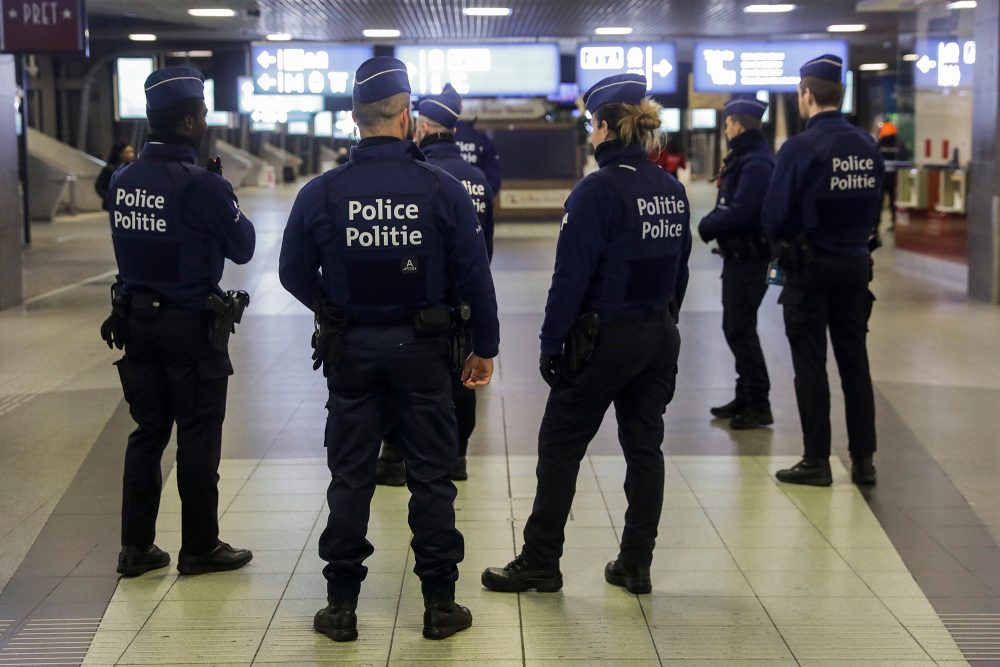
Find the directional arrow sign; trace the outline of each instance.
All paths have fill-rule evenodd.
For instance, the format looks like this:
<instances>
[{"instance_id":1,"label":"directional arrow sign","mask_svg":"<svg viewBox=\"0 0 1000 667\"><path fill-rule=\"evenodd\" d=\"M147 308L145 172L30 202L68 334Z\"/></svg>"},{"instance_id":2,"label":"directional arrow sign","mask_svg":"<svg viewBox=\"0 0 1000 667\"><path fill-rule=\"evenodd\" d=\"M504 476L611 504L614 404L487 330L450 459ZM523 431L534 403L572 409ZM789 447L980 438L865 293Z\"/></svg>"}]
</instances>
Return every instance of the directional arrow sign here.
<instances>
[{"instance_id":1,"label":"directional arrow sign","mask_svg":"<svg viewBox=\"0 0 1000 667\"><path fill-rule=\"evenodd\" d=\"M937 61L930 59L927 55L923 55L920 59L916 64L916 66L922 73L926 74L937 66Z\"/></svg>"},{"instance_id":2,"label":"directional arrow sign","mask_svg":"<svg viewBox=\"0 0 1000 667\"><path fill-rule=\"evenodd\" d=\"M661 60L651 68L656 73L662 78L666 78L674 69L673 65L665 59L661 59Z\"/></svg>"},{"instance_id":3,"label":"directional arrow sign","mask_svg":"<svg viewBox=\"0 0 1000 667\"><path fill-rule=\"evenodd\" d=\"M260 88L266 92L270 90L273 86L277 84L277 79L273 78L269 74L265 73L258 78L257 82Z\"/></svg>"},{"instance_id":4,"label":"directional arrow sign","mask_svg":"<svg viewBox=\"0 0 1000 667\"><path fill-rule=\"evenodd\" d=\"M257 61L264 69L268 69L272 65L277 63L277 57L272 55L267 51L263 51L258 55Z\"/></svg>"}]
</instances>

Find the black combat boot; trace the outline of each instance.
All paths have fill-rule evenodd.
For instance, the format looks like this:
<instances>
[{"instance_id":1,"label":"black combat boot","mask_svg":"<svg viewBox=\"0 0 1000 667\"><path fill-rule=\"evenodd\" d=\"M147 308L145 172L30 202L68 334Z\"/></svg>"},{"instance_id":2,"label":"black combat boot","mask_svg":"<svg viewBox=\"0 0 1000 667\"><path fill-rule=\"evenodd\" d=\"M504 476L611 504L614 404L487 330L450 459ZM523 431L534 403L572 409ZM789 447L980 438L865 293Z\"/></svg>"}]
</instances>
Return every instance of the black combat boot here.
<instances>
[{"instance_id":1,"label":"black combat boot","mask_svg":"<svg viewBox=\"0 0 1000 667\"><path fill-rule=\"evenodd\" d=\"M724 405L710 408L710 412L714 417L722 419L730 419L735 417L742 411L745 406L745 402L739 398L735 398L731 401Z\"/></svg>"},{"instance_id":2,"label":"black combat boot","mask_svg":"<svg viewBox=\"0 0 1000 667\"><path fill-rule=\"evenodd\" d=\"M866 457L852 457L852 465L851 474L852 482L858 485L865 486L872 486L876 484L877 480L877 475L875 467L873 463L873 457L870 456Z\"/></svg>"},{"instance_id":3,"label":"black combat boot","mask_svg":"<svg viewBox=\"0 0 1000 667\"><path fill-rule=\"evenodd\" d=\"M444 639L471 627L472 623L472 614L468 608L455 603L454 599L435 599L425 598L425 602L423 636L428 639L439 640Z\"/></svg>"},{"instance_id":4,"label":"black combat boot","mask_svg":"<svg viewBox=\"0 0 1000 667\"><path fill-rule=\"evenodd\" d=\"M326 607L318 611L314 617L314 629L318 632L337 642L355 641L358 637L356 609L357 605L357 598L341 600L331 600Z\"/></svg>"},{"instance_id":5,"label":"black combat boot","mask_svg":"<svg viewBox=\"0 0 1000 667\"><path fill-rule=\"evenodd\" d=\"M459 456L453 469L451 476L451 481L464 481L468 479L467 462L467 458L464 456Z\"/></svg>"},{"instance_id":6,"label":"black combat boot","mask_svg":"<svg viewBox=\"0 0 1000 667\"><path fill-rule=\"evenodd\" d=\"M769 406L765 404L761 406L747 406L734 417L730 421L730 428L737 430L747 430L760 428L773 424L774 420Z\"/></svg>"},{"instance_id":7,"label":"black combat boot","mask_svg":"<svg viewBox=\"0 0 1000 667\"><path fill-rule=\"evenodd\" d=\"M605 578L608 583L626 588L630 592L634 594L646 594L651 592L650 566L636 566L625 564L620 557L614 561L609 562L605 569Z\"/></svg>"},{"instance_id":8,"label":"black combat boot","mask_svg":"<svg viewBox=\"0 0 1000 667\"><path fill-rule=\"evenodd\" d=\"M177 568L180 573L187 575L229 571L238 569L246 565L252 560L253 556L250 550L234 548L228 544L220 541L214 549L203 555L189 555L181 551L179 555Z\"/></svg>"},{"instance_id":9,"label":"black combat boot","mask_svg":"<svg viewBox=\"0 0 1000 667\"><path fill-rule=\"evenodd\" d=\"M539 592L556 592L562 588L562 575L558 568L546 569L535 568L528 564L520 554L512 561L502 568L488 568L483 572L481 580L484 587L494 592L524 592L530 590L535 590Z\"/></svg>"},{"instance_id":10,"label":"black combat boot","mask_svg":"<svg viewBox=\"0 0 1000 667\"><path fill-rule=\"evenodd\" d=\"M780 481L785 483L816 486L830 486L833 482L830 465L828 459L814 459L804 458L799 462L789 469L779 470L776 474L776 478Z\"/></svg>"},{"instance_id":11,"label":"black combat boot","mask_svg":"<svg viewBox=\"0 0 1000 667\"><path fill-rule=\"evenodd\" d=\"M398 487L406 485L406 469L405 464L399 454L396 446L388 442L384 442L376 468L376 484L381 485Z\"/></svg>"},{"instance_id":12,"label":"black combat boot","mask_svg":"<svg viewBox=\"0 0 1000 667\"><path fill-rule=\"evenodd\" d=\"M148 571L165 567L170 564L170 555L159 548L154 544L146 548L130 546L123 547L118 558L117 572L124 577L138 577Z\"/></svg>"}]
</instances>

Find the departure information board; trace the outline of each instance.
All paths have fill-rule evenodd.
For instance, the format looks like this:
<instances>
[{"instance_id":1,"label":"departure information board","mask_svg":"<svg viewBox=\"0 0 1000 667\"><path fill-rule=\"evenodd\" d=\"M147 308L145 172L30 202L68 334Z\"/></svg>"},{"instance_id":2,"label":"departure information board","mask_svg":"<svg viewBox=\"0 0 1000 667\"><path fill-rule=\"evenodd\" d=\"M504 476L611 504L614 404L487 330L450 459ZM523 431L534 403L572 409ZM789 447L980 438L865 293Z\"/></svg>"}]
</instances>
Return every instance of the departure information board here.
<instances>
[{"instance_id":1,"label":"departure information board","mask_svg":"<svg viewBox=\"0 0 1000 667\"><path fill-rule=\"evenodd\" d=\"M353 45L306 42L290 42L277 45L272 43L252 45L252 76L255 94L351 96L355 72L362 63L374 55L374 47L370 45Z\"/></svg>"},{"instance_id":2,"label":"departure information board","mask_svg":"<svg viewBox=\"0 0 1000 667\"><path fill-rule=\"evenodd\" d=\"M438 93L446 83L451 83L460 94L471 96L501 96L524 97L556 95L559 90L560 82L559 46L554 43L533 43L529 44L454 45L402 45L395 48L396 57L405 62L409 70L412 92L418 95Z\"/></svg>"},{"instance_id":3,"label":"departure information board","mask_svg":"<svg viewBox=\"0 0 1000 667\"><path fill-rule=\"evenodd\" d=\"M758 90L767 90L773 92L795 92L799 79L799 68L807 62L823 54L838 55L848 64L848 46L845 40L813 40L808 41L752 42L730 41L705 41L696 43L693 69L695 90L699 92L754 92Z\"/></svg>"},{"instance_id":4,"label":"departure information board","mask_svg":"<svg viewBox=\"0 0 1000 667\"><path fill-rule=\"evenodd\" d=\"M677 68L676 45L670 41L658 43L630 43L614 44L606 43L582 44L578 47L577 70L577 81L581 91L586 91L600 80L609 76L627 73L643 74L647 80L647 91L651 93L675 93L677 89Z\"/></svg>"}]
</instances>

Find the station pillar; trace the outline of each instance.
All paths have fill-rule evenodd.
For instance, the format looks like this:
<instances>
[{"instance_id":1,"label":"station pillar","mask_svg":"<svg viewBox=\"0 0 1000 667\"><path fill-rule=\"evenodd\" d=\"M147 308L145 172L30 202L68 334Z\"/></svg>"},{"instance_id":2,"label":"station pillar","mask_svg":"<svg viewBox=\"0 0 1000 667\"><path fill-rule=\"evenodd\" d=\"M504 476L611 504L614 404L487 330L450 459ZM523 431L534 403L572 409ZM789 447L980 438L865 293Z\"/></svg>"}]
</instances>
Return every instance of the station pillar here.
<instances>
[{"instance_id":1,"label":"station pillar","mask_svg":"<svg viewBox=\"0 0 1000 667\"><path fill-rule=\"evenodd\" d=\"M968 256L969 260L969 295L976 300L1000 304L1000 92L1000 0L979 0L976 12L976 59L974 79L973 120L973 153L970 171Z\"/></svg>"},{"instance_id":2,"label":"station pillar","mask_svg":"<svg viewBox=\"0 0 1000 667\"><path fill-rule=\"evenodd\" d=\"M0 55L0 157L0 201L0 309L15 305L22 301L22 249L23 227L22 205L19 184L18 156L19 152L17 131L15 55Z\"/></svg>"}]
</instances>

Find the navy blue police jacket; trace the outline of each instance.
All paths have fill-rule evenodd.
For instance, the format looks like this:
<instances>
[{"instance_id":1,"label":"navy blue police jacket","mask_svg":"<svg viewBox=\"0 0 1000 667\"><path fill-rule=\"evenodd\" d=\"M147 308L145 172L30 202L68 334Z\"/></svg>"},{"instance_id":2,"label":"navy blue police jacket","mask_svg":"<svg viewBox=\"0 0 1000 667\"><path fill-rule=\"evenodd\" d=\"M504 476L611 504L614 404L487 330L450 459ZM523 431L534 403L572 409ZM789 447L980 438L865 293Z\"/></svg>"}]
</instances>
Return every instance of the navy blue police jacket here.
<instances>
[{"instance_id":1,"label":"navy blue police jacket","mask_svg":"<svg viewBox=\"0 0 1000 667\"><path fill-rule=\"evenodd\" d=\"M877 225L881 206L881 189L884 165L874 138L852 125L837 110L818 114L808 120L805 131L789 139L778 153L772 182L765 199L762 217L764 231L772 240L791 239L803 232L814 247L831 254L847 256L864 256L869 254L869 238Z\"/></svg>"},{"instance_id":2,"label":"navy blue police jacket","mask_svg":"<svg viewBox=\"0 0 1000 667\"><path fill-rule=\"evenodd\" d=\"M145 291L157 294L171 306L197 310L205 308L209 293L223 294L219 286L226 259L243 265L252 258L255 247L254 224L242 213L231 184L219 175L195 165L198 154L195 148L187 144L150 142L144 146L138 159L118 169L111 179L106 200L118 269L125 296Z\"/></svg>"},{"instance_id":3,"label":"navy blue police jacket","mask_svg":"<svg viewBox=\"0 0 1000 667\"><path fill-rule=\"evenodd\" d=\"M596 312L604 323L640 318L681 305L688 282L687 264L691 249L690 208L685 189L677 179L649 161L646 150L640 145L624 146L613 140L598 147L596 156L600 169L581 180L567 199L556 251L555 266L540 337L542 354L560 355L565 338L581 315L588 312Z\"/></svg>"},{"instance_id":4,"label":"navy blue police jacket","mask_svg":"<svg viewBox=\"0 0 1000 667\"><path fill-rule=\"evenodd\" d=\"M723 170L720 176L716 207L698 225L699 236L706 242L722 237L740 236L762 231L761 220L761 210L771 179L774 166L774 156L765 137L758 130L749 130L734 138L730 143L730 152L725 160Z\"/></svg>"},{"instance_id":5,"label":"navy blue police jacket","mask_svg":"<svg viewBox=\"0 0 1000 667\"><path fill-rule=\"evenodd\" d=\"M483 171L494 195L498 194L501 188L501 173L499 157L493 142L487 134L475 128L474 122L466 121L459 121L456 127L455 138L464 159L473 166Z\"/></svg>"},{"instance_id":6,"label":"navy blue police jacket","mask_svg":"<svg viewBox=\"0 0 1000 667\"><path fill-rule=\"evenodd\" d=\"M457 179L467 190L475 206L486 244L489 258L492 259L494 230L493 192L483 172L469 163L464 159L456 142L447 138L430 137L421 142L420 148L429 163L438 167Z\"/></svg>"},{"instance_id":7,"label":"navy blue police jacket","mask_svg":"<svg viewBox=\"0 0 1000 667\"><path fill-rule=\"evenodd\" d=\"M471 306L473 349L482 358L492 358L498 353L499 327L496 298L486 248L473 203L464 187L454 178L428 162L413 142L386 137L365 138L352 151L350 161L312 180L298 194L283 234L278 273L283 287L312 310L320 296L346 312L351 324L409 324L417 310L447 301L453 294Z\"/></svg>"}]
</instances>

